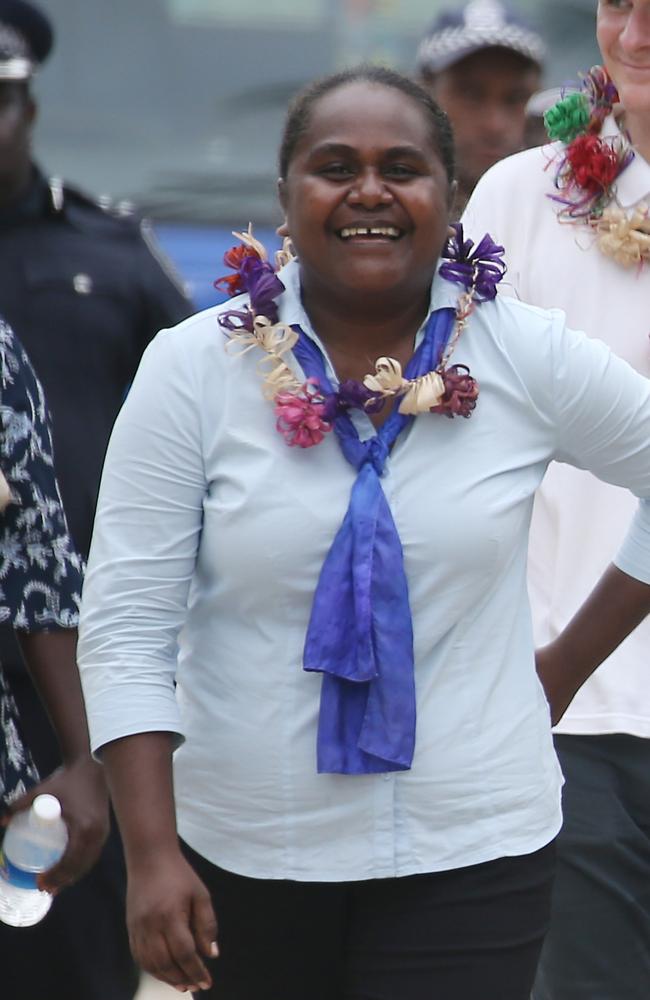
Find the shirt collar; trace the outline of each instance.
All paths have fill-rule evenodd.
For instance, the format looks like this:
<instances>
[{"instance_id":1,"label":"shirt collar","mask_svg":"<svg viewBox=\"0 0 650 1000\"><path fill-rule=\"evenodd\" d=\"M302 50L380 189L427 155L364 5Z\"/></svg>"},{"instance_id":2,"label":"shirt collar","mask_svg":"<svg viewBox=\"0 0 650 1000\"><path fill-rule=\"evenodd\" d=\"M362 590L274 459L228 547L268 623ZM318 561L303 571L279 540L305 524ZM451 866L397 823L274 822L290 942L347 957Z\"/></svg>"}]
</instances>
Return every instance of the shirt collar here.
<instances>
[{"instance_id":1,"label":"shirt collar","mask_svg":"<svg viewBox=\"0 0 650 1000\"><path fill-rule=\"evenodd\" d=\"M638 152L634 151L634 158L618 178L616 184L616 200L623 209L627 209L650 196L650 165ZM605 120L601 134L605 137L625 136L622 131L613 114Z\"/></svg>"},{"instance_id":2,"label":"shirt collar","mask_svg":"<svg viewBox=\"0 0 650 1000\"><path fill-rule=\"evenodd\" d=\"M278 277L285 287L285 291L278 300L280 321L289 325L299 325L304 332L319 344L322 350L323 346L313 328L302 304L300 284L300 268L298 260L293 260L278 272ZM431 313L439 309L448 307L455 308L457 304L460 292L459 287L443 278L436 272L431 288L431 295L429 312L422 326L422 330ZM421 334L421 330L416 339L416 346L419 341Z\"/></svg>"}]
</instances>

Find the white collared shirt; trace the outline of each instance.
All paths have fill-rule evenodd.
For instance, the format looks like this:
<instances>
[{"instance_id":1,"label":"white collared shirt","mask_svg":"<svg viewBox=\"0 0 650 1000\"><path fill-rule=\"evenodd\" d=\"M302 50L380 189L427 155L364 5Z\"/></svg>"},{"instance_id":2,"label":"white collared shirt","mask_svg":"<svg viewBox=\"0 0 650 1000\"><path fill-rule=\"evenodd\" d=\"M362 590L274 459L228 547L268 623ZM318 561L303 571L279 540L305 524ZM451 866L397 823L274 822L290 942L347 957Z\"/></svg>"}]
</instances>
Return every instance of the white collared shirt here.
<instances>
[{"instance_id":1,"label":"white collared shirt","mask_svg":"<svg viewBox=\"0 0 650 1000\"><path fill-rule=\"evenodd\" d=\"M79 655L94 750L114 739L146 731L172 731L180 738L173 769L180 835L214 864L248 876L329 881L373 878L449 869L536 850L552 839L560 825L560 775L552 744L548 708L536 675L525 579L527 535L534 492L554 455L586 466L650 497L650 386L600 345L565 330L563 318L505 299L477 308L454 356L480 379L481 396L470 420L421 415L394 445L382 483L401 537L413 616L418 720L412 770L359 777L316 773L316 733L321 677L302 670L303 644L319 571L346 509L355 474L332 434L312 449L289 448L276 429L272 405L263 399L257 348L241 356L226 349L217 306L158 336L149 348L113 432L105 467L83 602ZM650 582L650 504L641 504L642 514L618 562L622 569ZM280 318L313 334L300 302L298 264L291 264L280 274L288 289L280 300ZM432 293L433 308L454 304L460 290L437 278ZM355 417L365 436L374 432L368 418L360 412Z\"/></svg>"},{"instance_id":2,"label":"white collared shirt","mask_svg":"<svg viewBox=\"0 0 650 1000\"><path fill-rule=\"evenodd\" d=\"M547 196L557 194L554 185L559 144L519 153L492 168L479 183L463 217L469 232L489 232L505 246L509 272L501 288L523 301L546 308L559 307L565 310L568 324L606 342L620 356L645 376L650 378L650 268L625 268L600 252L588 227L557 222L558 205ZM544 643L555 637L571 618L614 555L626 530L635 503L628 492L598 481L593 476L567 466L552 465L537 498L531 533L529 586L537 642ZM631 635L582 688L557 728L559 732L585 735L622 732L650 739L650 617ZM617 181L617 202L627 210L644 200L650 205L650 166L638 153ZM601 134L612 139L621 135L613 115L606 119Z\"/></svg>"}]
</instances>

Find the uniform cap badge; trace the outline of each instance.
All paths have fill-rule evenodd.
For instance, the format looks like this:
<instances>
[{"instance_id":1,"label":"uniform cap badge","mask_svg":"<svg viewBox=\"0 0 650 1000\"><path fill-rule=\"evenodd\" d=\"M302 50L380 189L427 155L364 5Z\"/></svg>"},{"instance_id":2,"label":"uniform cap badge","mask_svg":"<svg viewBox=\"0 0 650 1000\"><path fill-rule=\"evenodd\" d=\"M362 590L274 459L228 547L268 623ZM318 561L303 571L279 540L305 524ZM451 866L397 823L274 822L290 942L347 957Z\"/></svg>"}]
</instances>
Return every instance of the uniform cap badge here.
<instances>
[{"instance_id":1,"label":"uniform cap badge","mask_svg":"<svg viewBox=\"0 0 650 1000\"><path fill-rule=\"evenodd\" d=\"M93 286L92 278L88 274L82 273L77 273L73 279L73 286L76 293L83 295L87 295L92 292Z\"/></svg>"}]
</instances>

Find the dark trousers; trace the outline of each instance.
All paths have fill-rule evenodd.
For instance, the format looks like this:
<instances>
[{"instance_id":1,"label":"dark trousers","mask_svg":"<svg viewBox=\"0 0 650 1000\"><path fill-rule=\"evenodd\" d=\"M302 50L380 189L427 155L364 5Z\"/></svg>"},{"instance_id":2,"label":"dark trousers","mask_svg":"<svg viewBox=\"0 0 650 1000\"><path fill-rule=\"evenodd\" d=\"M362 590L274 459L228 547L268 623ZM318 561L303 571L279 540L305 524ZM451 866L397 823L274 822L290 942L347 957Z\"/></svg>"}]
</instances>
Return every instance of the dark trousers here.
<instances>
[{"instance_id":1,"label":"dark trousers","mask_svg":"<svg viewBox=\"0 0 650 1000\"><path fill-rule=\"evenodd\" d=\"M528 1000L549 915L555 849L552 844L531 855L494 861L448 872L348 883L309 883L252 879L230 873L212 865L187 847L186 854L211 893L219 925L220 958L209 963L215 985L200 996L206 1000L378 1000Z\"/></svg>"},{"instance_id":2,"label":"dark trousers","mask_svg":"<svg viewBox=\"0 0 650 1000\"><path fill-rule=\"evenodd\" d=\"M650 996L650 740L621 734L597 736L555 736L556 747L566 780L563 797L564 825L558 840L558 868L553 894L551 927L544 947L534 994L535 1000L647 1000Z\"/></svg>"}]
</instances>

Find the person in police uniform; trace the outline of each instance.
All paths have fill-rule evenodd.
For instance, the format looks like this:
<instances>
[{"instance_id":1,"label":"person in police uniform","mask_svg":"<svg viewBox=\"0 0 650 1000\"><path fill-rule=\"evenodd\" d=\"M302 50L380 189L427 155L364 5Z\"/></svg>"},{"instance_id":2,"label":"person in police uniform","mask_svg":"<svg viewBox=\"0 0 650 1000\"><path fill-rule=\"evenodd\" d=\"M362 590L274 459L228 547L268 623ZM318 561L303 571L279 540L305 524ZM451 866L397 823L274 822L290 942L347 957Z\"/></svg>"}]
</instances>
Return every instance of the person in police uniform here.
<instances>
[{"instance_id":1,"label":"person in police uniform","mask_svg":"<svg viewBox=\"0 0 650 1000\"><path fill-rule=\"evenodd\" d=\"M499 0L473 0L441 9L419 45L416 62L417 79L449 116L454 131L458 185L453 208L453 218L460 217L475 185L484 172L501 159L522 149L526 144L526 108L528 100L539 88L546 52L543 40L519 15Z\"/></svg>"},{"instance_id":2,"label":"person in police uniform","mask_svg":"<svg viewBox=\"0 0 650 1000\"><path fill-rule=\"evenodd\" d=\"M134 217L104 207L81 192L57 180L48 180L32 159L31 140L36 111L30 80L53 46L53 31L47 15L23 0L0 0L0 311L19 333L44 388L52 411L54 446L60 487L72 537L79 552L87 556L102 462L112 425L146 345L160 328L174 325L191 312L191 306L156 249L147 228ZM12 1000L38 1000L56 993L70 1000L131 1000L137 990L138 974L131 960L124 920L124 872L119 842L114 832L98 865L78 885L62 893L41 925L17 930L0 925L3 994ZM59 766L60 756L52 730L24 671L11 628L0 626L0 657L19 706L24 732L42 776Z\"/></svg>"}]
</instances>

